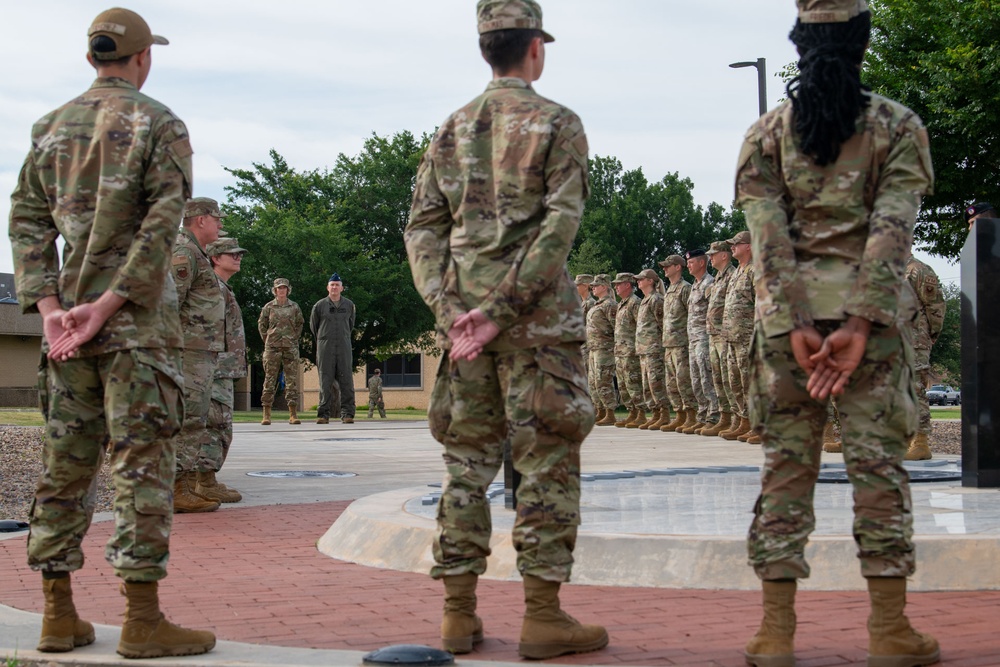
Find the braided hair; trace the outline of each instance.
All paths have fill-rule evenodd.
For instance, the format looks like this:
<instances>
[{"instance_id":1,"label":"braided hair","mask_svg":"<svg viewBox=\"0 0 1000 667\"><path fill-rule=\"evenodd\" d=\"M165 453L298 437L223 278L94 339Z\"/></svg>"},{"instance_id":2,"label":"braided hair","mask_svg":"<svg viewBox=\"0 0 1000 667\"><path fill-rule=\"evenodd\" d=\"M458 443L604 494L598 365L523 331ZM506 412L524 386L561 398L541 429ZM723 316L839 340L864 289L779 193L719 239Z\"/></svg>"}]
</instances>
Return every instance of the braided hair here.
<instances>
[{"instance_id":1,"label":"braided hair","mask_svg":"<svg viewBox=\"0 0 1000 667\"><path fill-rule=\"evenodd\" d=\"M798 49L800 56L798 66L800 74L792 79L785 88L793 106L794 127L803 151L814 158L818 165L824 166L837 160L842 144L855 134L858 116L868 107L870 99L865 93L869 88L860 82L860 67L871 33L871 14L864 12L844 23L804 23L797 21L789 36Z\"/></svg>"}]
</instances>

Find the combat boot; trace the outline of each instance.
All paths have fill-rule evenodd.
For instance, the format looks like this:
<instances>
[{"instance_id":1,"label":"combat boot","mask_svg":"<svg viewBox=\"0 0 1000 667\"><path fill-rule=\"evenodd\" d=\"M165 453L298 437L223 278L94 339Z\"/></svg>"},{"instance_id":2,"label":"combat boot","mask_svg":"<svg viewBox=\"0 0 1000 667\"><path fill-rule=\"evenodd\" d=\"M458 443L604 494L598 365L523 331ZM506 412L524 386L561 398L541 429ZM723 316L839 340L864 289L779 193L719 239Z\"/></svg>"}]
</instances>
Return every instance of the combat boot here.
<instances>
[{"instance_id":1,"label":"combat boot","mask_svg":"<svg viewBox=\"0 0 1000 667\"><path fill-rule=\"evenodd\" d=\"M640 424L638 426L639 429L644 430L648 430L653 429L654 424L656 424L660 417L660 412L661 412L659 408L653 408L648 418Z\"/></svg>"},{"instance_id":2,"label":"combat boot","mask_svg":"<svg viewBox=\"0 0 1000 667\"><path fill-rule=\"evenodd\" d=\"M904 612L906 601L906 577L871 577L867 579L871 607L871 613L868 620L869 646L868 667L918 667L938 662L940 655L938 643L932 636L914 630Z\"/></svg>"},{"instance_id":3,"label":"combat boot","mask_svg":"<svg viewBox=\"0 0 1000 667\"><path fill-rule=\"evenodd\" d=\"M615 414L613 409L605 409L603 418L595 422L595 426L615 426Z\"/></svg>"},{"instance_id":4,"label":"combat boot","mask_svg":"<svg viewBox=\"0 0 1000 667\"><path fill-rule=\"evenodd\" d=\"M175 479L173 500L175 513L194 513L216 511L219 507L219 503L202 497L194 493L191 487L191 478L195 473L178 472Z\"/></svg>"},{"instance_id":5,"label":"combat boot","mask_svg":"<svg viewBox=\"0 0 1000 667\"><path fill-rule=\"evenodd\" d=\"M215 471L210 471L206 472L197 472L196 476L195 495L220 503L235 503L242 501L242 496L237 490L232 489L217 481Z\"/></svg>"},{"instance_id":6,"label":"combat boot","mask_svg":"<svg viewBox=\"0 0 1000 667\"><path fill-rule=\"evenodd\" d=\"M693 416L694 422L693 424L687 425L677 430L685 434L694 434L698 430L705 427L707 425L705 423L697 419L697 412L693 409L690 414Z\"/></svg>"},{"instance_id":7,"label":"combat boot","mask_svg":"<svg viewBox=\"0 0 1000 667\"><path fill-rule=\"evenodd\" d=\"M631 429L636 429L647 422L645 410L641 408L635 408L635 416L626 424L626 428Z\"/></svg>"},{"instance_id":8,"label":"combat boot","mask_svg":"<svg viewBox=\"0 0 1000 667\"><path fill-rule=\"evenodd\" d=\"M289 423L293 425L301 425L301 420L297 416L297 407L293 405L288 405L289 415Z\"/></svg>"},{"instance_id":9,"label":"combat boot","mask_svg":"<svg viewBox=\"0 0 1000 667\"><path fill-rule=\"evenodd\" d=\"M606 409L602 407L595 405L595 425L604 419L606 413Z\"/></svg>"},{"instance_id":10,"label":"combat boot","mask_svg":"<svg viewBox=\"0 0 1000 667\"><path fill-rule=\"evenodd\" d=\"M738 424L731 429L722 433L721 436L725 439L730 441L735 440L740 436L749 432L751 427L750 424L749 419L745 417L739 417Z\"/></svg>"},{"instance_id":11,"label":"combat boot","mask_svg":"<svg viewBox=\"0 0 1000 667\"><path fill-rule=\"evenodd\" d=\"M904 460L930 460L932 457L928 442L928 437L926 433L917 433L911 441L908 450L904 456Z\"/></svg>"},{"instance_id":12,"label":"combat boot","mask_svg":"<svg viewBox=\"0 0 1000 667\"><path fill-rule=\"evenodd\" d=\"M794 636L796 625L796 617L794 605L797 582L793 579L778 581L762 581L764 615L760 628L744 649L747 664L756 667L795 667L794 649Z\"/></svg>"},{"instance_id":13,"label":"combat boot","mask_svg":"<svg viewBox=\"0 0 1000 667\"><path fill-rule=\"evenodd\" d=\"M634 416L635 410L634 408L630 408L627 415L619 419L615 419L614 426L618 428L625 428L628 423Z\"/></svg>"},{"instance_id":14,"label":"combat boot","mask_svg":"<svg viewBox=\"0 0 1000 667\"><path fill-rule=\"evenodd\" d=\"M755 433L751 433L746 440L747 444L756 445L762 445L762 438L759 434Z\"/></svg>"},{"instance_id":15,"label":"combat boot","mask_svg":"<svg viewBox=\"0 0 1000 667\"><path fill-rule=\"evenodd\" d=\"M822 451L830 453L841 453L843 450L841 441L836 438L833 423L828 421L824 427L823 436L823 442Z\"/></svg>"},{"instance_id":16,"label":"combat boot","mask_svg":"<svg viewBox=\"0 0 1000 667\"><path fill-rule=\"evenodd\" d=\"M523 575L526 607L520 637L519 654L523 657L533 659L545 659L567 654L589 652L604 648L608 643L608 635L603 627L595 625L583 625L560 609L558 595L561 583L541 579L530 575Z\"/></svg>"},{"instance_id":17,"label":"combat boot","mask_svg":"<svg viewBox=\"0 0 1000 667\"><path fill-rule=\"evenodd\" d=\"M700 435L705 436L716 436L725 430L728 429L731 423L731 413L721 413L719 422L701 431Z\"/></svg>"},{"instance_id":18,"label":"combat boot","mask_svg":"<svg viewBox=\"0 0 1000 667\"><path fill-rule=\"evenodd\" d=\"M45 602L42 621L41 635L37 650L41 652L68 652L74 648L91 644L95 641L95 632L92 624L79 618L72 597L70 573L61 572L42 575L43 591Z\"/></svg>"},{"instance_id":19,"label":"combat boot","mask_svg":"<svg viewBox=\"0 0 1000 667\"><path fill-rule=\"evenodd\" d=\"M683 410L677 410L675 418L670 422L661 424L659 428L660 432L672 432L685 423L686 419L686 412Z\"/></svg>"},{"instance_id":20,"label":"combat boot","mask_svg":"<svg viewBox=\"0 0 1000 667\"><path fill-rule=\"evenodd\" d=\"M685 421L676 428L674 432L681 433L690 433L685 429L692 429L695 425L697 421L696 418L696 410L692 409L685 409L684 411Z\"/></svg>"},{"instance_id":21,"label":"combat boot","mask_svg":"<svg viewBox=\"0 0 1000 667\"><path fill-rule=\"evenodd\" d=\"M215 646L216 640L213 632L189 630L173 624L166 619L160 610L158 600L158 582L123 582L120 590L127 600L125 617L117 652L127 658L150 658L204 654Z\"/></svg>"},{"instance_id":22,"label":"combat boot","mask_svg":"<svg viewBox=\"0 0 1000 667\"><path fill-rule=\"evenodd\" d=\"M260 423L262 425L271 425L271 406L263 406L263 415L262 419Z\"/></svg>"},{"instance_id":23,"label":"combat boot","mask_svg":"<svg viewBox=\"0 0 1000 667\"><path fill-rule=\"evenodd\" d=\"M329 424L329 418L323 417L321 417L317 419L315 423L318 424Z\"/></svg>"},{"instance_id":24,"label":"combat boot","mask_svg":"<svg viewBox=\"0 0 1000 667\"><path fill-rule=\"evenodd\" d=\"M441 628L441 636L443 649L455 654L470 653L475 644L482 642L484 637L482 620L475 614L477 602L476 591L478 576L472 573L461 575L443 577L445 588L444 612Z\"/></svg>"}]
</instances>

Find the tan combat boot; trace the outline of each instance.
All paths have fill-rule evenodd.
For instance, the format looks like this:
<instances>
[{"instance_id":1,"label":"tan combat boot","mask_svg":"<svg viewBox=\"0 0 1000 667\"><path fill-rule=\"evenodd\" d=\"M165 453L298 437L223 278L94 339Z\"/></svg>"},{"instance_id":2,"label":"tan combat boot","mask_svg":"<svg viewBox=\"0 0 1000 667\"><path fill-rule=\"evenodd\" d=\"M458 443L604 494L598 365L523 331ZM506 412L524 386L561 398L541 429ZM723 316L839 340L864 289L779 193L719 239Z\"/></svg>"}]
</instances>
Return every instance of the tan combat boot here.
<instances>
[{"instance_id":1,"label":"tan combat boot","mask_svg":"<svg viewBox=\"0 0 1000 667\"><path fill-rule=\"evenodd\" d=\"M615 417L614 410L605 408L604 417L594 423L597 426L615 426Z\"/></svg>"},{"instance_id":2,"label":"tan combat boot","mask_svg":"<svg viewBox=\"0 0 1000 667\"><path fill-rule=\"evenodd\" d=\"M686 425L682 428L677 430L686 434L694 434L698 430L707 426L705 423L697 419L697 410L690 410L694 423L689 425Z\"/></svg>"},{"instance_id":3,"label":"tan combat boot","mask_svg":"<svg viewBox=\"0 0 1000 667\"><path fill-rule=\"evenodd\" d=\"M67 652L76 647L88 645L95 641L95 633L92 624L79 618L73 602L70 577L68 573L57 573L67 575L50 578L43 576L43 591L45 602L42 621L41 637L36 650L43 652Z\"/></svg>"},{"instance_id":4,"label":"tan combat boot","mask_svg":"<svg viewBox=\"0 0 1000 667\"><path fill-rule=\"evenodd\" d=\"M683 411L685 419L683 423L676 427L675 432L680 433L689 433L686 430L694 427L697 421L696 416L696 410L692 409L686 409Z\"/></svg>"},{"instance_id":5,"label":"tan combat boot","mask_svg":"<svg viewBox=\"0 0 1000 667\"><path fill-rule=\"evenodd\" d=\"M841 441L836 438L834 430L834 425L832 422L828 421L824 427L823 436L823 442L822 451L830 453L841 453L843 450Z\"/></svg>"},{"instance_id":6,"label":"tan combat boot","mask_svg":"<svg viewBox=\"0 0 1000 667\"><path fill-rule=\"evenodd\" d=\"M329 424L329 418L321 417L317 419L315 423L318 424Z\"/></svg>"},{"instance_id":7,"label":"tan combat boot","mask_svg":"<svg viewBox=\"0 0 1000 667\"><path fill-rule=\"evenodd\" d=\"M938 662L940 655L938 643L934 638L914 630L904 612L906 601L906 577L872 577L867 579L871 606L871 614L868 619L869 645L868 667L918 667Z\"/></svg>"},{"instance_id":8,"label":"tan combat boot","mask_svg":"<svg viewBox=\"0 0 1000 667\"><path fill-rule=\"evenodd\" d=\"M932 457L928 442L928 435L925 433L917 433L911 441L908 450L904 456L904 460L930 460Z\"/></svg>"},{"instance_id":9,"label":"tan combat boot","mask_svg":"<svg viewBox=\"0 0 1000 667\"><path fill-rule=\"evenodd\" d=\"M645 410L641 408L636 408L634 417L626 423L626 428L631 429L636 429L647 422Z\"/></svg>"},{"instance_id":10,"label":"tan combat boot","mask_svg":"<svg viewBox=\"0 0 1000 667\"><path fill-rule=\"evenodd\" d=\"M189 473L177 472L174 487L174 513L194 513L215 511L220 507L218 502L201 497L193 492L191 479L196 473Z\"/></svg>"},{"instance_id":11,"label":"tan combat boot","mask_svg":"<svg viewBox=\"0 0 1000 667\"><path fill-rule=\"evenodd\" d=\"M262 419L260 423L262 425L271 425L271 406L263 406L263 414Z\"/></svg>"},{"instance_id":12,"label":"tan combat boot","mask_svg":"<svg viewBox=\"0 0 1000 667\"><path fill-rule=\"evenodd\" d=\"M606 409L603 407L595 405L595 425L596 425L605 418L606 413Z\"/></svg>"},{"instance_id":13,"label":"tan combat boot","mask_svg":"<svg viewBox=\"0 0 1000 667\"><path fill-rule=\"evenodd\" d=\"M795 662L793 642L796 625L796 616L794 606L796 587L796 580L785 581L763 581L763 605L764 615L760 628L745 648L745 657L747 664L756 667L795 667Z\"/></svg>"},{"instance_id":14,"label":"tan combat boot","mask_svg":"<svg viewBox=\"0 0 1000 667\"><path fill-rule=\"evenodd\" d=\"M545 659L567 654L589 652L604 648L608 643L608 635L603 627L595 625L583 625L560 609L558 595L561 583L544 580L530 575L523 575L526 607L522 627L518 653L523 657L533 659Z\"/></svg>"},{"instance_id":15,"label":"tan combat boot","mask_svg":"<svg viewBox=\"0 0 1000 667\"><path fill-rule=\"evenodd\" d=\"M653 429L653 425L657 423L660 417L660 408L653 408L649 417L645 421L638 425L638 428L642 430L648 430Z\"/></svg>"},{"instance_id":16,"label":"tan combat boot","mask_svg":"<svg viewBox=\"0 0 1000 667\"><path fill-rule=\"evenodd\" d=\"M618 428L625 428L629 421L634 418L635 408L630 408L627 415L619 419L615 419L614 426Z\"/></svg>"},{"instance_id":17,"label":"tan combat boot","mask_svg":"<svg viewBox=\"0 0 1000 667\"><path fill-rule=\"evenodd\" d=\"M738 423L731 429L722 433L721 435L724 439L732 441L733 440L737 440L739 436L743 435L749 432L751 427L750 424L749 419L745 417L739 417Z\"/></svg>"},{"instance_id":18,"label":"tan combat boot","mask_svg":"<svg viewBox=\"0 0 1000 667\"><path fill-rule=\"evenodd\" d=\"M293 405L288 405L289 415L289 423L293 425L297 425L301 424L301 420L297 416L297 407Z\"/></svg>"},{"instance_id":19,"label":"tan combat boot","mask_svg":"<svg viewBox=\"0 0 1000 667\"><path fill-rule=\"evenodd\" d=\"M196 477L195 494L201 497L221 503L235 503L242 501L242 496L237 490L232 489L217 481L215 471L197 472Z\"/></svg>"},{"instance_id":20,"label":"tan combat boot","mask_svg":"<svg viewBox=\"0 0 1000 667\"><path fill-rule=\"evenodd\" d=\"M212 632L184 629L168 621L160 611L158 600L158 582L123 582L120 590L127 599L126 611L117 653L127 658L149 658L203 654L211 650L217 642Z\"/></svg>"},{"instance_id":21,"label":"tan combat boot","mask_svg":"<svg viewBox=\"0 0 1000 667\"><path fill-rule=\"evenodd\" d=\"M672 432L685 423L686 419L686 411L682 410L677 410L675 418L671 421L666 423L662 423L658 429L662 432Z\"/></svg>"},{"instance_id":22,"label":"tan combat boot","mask_svg":"<svg viewBox=\"0 0 1000 667\"><path fill-rule=\"evenodd\" d=\"M482 620L476 615L476 588L478 576L472 573L461 575L443 577L445 588L444 612L441 628L441 636L443 649L455 654L470 653L475 644L482 642L484 637Z\"/></svg>"},{"instance_id":23,"label":"tan combat boot","mask_svg":"<svg viewBox=\"0 0 1000 667\"><path fill-rule=\"evenodd\" d=\"M755 433L751 433L745 441L747 444L756 445L762 445L762 438L759 434Z\"/></svg>"},{"instance_id":24,"label":"tan combat boot","mask_svg":"<svg viewBox=\"0 0 1000 667\"><path fill-rule=\"evenodd\" d=\"M700 435L705 436L716 436L730 427L732 414L724 412L720 414L720 420L716 424L712 425L705 429L703 429Z\"/></svg>"}]
</instances>

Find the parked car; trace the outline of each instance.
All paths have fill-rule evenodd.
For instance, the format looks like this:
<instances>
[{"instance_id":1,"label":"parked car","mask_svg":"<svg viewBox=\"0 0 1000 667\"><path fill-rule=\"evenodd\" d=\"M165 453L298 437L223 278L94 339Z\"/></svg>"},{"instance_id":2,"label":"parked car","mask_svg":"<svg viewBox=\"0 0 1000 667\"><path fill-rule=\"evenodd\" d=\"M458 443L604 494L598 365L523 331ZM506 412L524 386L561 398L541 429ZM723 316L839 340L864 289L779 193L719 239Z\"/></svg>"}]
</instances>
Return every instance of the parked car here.
<instances>
[{"instance_id":1,"label":"parked car","mask_svg":"<svg viewBox=\"0 0 1000 667\"><path fill-rule=\"evenodd\" d=\"M961 401L961 395L960 391L954 389L950 386L946 385L937 384L933 386L926 392L929 404L934 405L960 405Z\"/></svg>"}]
</instances>

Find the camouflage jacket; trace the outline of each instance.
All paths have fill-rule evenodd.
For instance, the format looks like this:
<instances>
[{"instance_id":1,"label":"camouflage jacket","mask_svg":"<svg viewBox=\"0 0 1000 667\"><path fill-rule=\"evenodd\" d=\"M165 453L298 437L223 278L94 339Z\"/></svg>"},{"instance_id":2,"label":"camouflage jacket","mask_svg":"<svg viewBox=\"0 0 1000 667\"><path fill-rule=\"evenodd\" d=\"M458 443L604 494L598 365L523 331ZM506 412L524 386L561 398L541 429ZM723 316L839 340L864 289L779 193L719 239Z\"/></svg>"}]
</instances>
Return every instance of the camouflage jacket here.
<instances>
[{"instance_id":1,"label":"camouflage jacket","mask_svg":"<svg viewBox=\"0 0 1000 667\"><path fill-rule=\"evenodd\" d=\"M477 307L501 329L499 335L485 348L491 351L513 349L584 340L584 323L578 294L565 266L588 194L587 141L580 119L567 109L538 95L527 83L514 77L491 81L484 93L448 118L437 131L418 168L410 218L404 236L416 288L436 316L438 345L449 348L447 333L459 316Z\"/></svg>"},{"instance_id":2,"label":"camouflage jacket","mask_svg":"<svg viewBox=\"0 0 1000 667\"><path fill-rule=\"evenodd\" d=\"M731 278L736 272L730 262L723 269L715 275L713 283L708 289L708 303L706 319L706 327L709 335L723 335L723 320L726 296Z\"/></svg>"},{"instance_id":3,"label":"camouflage jacket","mask_svg":"<svg viewBox=\"0 0 1000 667\"><path fill-rule=\"evenodd\" d=\"M628 298L623 300L618 304L615 322L614 337L614 356L619 357L636 356L636 340L637 320L641 301L636 294L632 293Z\"/></svg>"},{"instance_id":4,"label":"camouflage jacket","mask_svg":"<svg viewBox=\"0 0 1000 667\"><path fill-rule=\"evenodd\" d=\"M709 302L709 293L715 278L707 271L701 280L696 280L691 288L688 306L687 331L689 343L706 340L708 336L707 325L707 314Z\"/></svg>"},{"instance_id":5,"label":"camouflage jacket","mask_svg":"<svg viewBox=\"0 0 1000 667\"><path fill-rule=\"evenodd\" d=\"M301 335L304 324L304 318L298 305L289 299L282 307L275 298L266 304L262 309L258 319L258 331L266 349L298 349Z\"/></svg>"},{"instance_id":6,"label":"camouflage jacket","mask_svg":"<svg viewBox=\"0 0 1000 667\"><path fill-rule=\"evenodd\" d=\"M886 327L896 320L905 265L912 244L914 223L922 195L931 191L933 179L928 136L919 118L909 109L889 99L871 93L869 108L858 118L857 133L843 145L837 162L821 168L799 149L793 126L793 106L789 101L763 116L748 130L739 160L736 181L737 204L745 210L752 238L760 317L766 337L773 337L810 324L815 320L843 320L852 315Z\"/></svg>"},{"instance_id":7,"label":"camouflage jacket","mask_svg":"<svg viewBox=\"0 0 1000 667\"><path fill-rule=\"evenodd\" d=\"M381 377L377 375L373 375L368 382L369 398L382 399L383 393L383 382Z\"/></svg>"},{"instance_id":8,"label":"camouflage jacket","mask_svg":"<svg viewBox=\"0 0 1000 667\"><path fill-rule=\"evenodd\" d=\"M663 307L664 301L662 295L654 290L649 294L644 296L640 304L636 319L636 353L640 355L647 354L663 354L662 337Z\"/></svg>"},{"instance_id":9,"label":"camouflage jacket","mask_svg":"<svg viewBox=\"0 0 1000 667\"><path fill-rule=\"evenodd\" d=\"M177 314L177 294L170 272L170 256L186 200L191 196L191 149L186 126L168 109L121 78L98 78L87 92L37 121L32 128L31 146L11 198L9 236L12 244L18 300L24 312L36 312L39 299L57 295L64 309L95 301L107 290L128 300L80 350L79 356L91 356L131 348L181 347L182 335ZM57 235L65 240L61 265L55 242Z\"/></svg>"},{"instance_id":10,"label":"camouflage jacket","mask_svg":"<svg viewBox=\"0 0 1000 667\"><path fill-rule=\"evenodd\" d=\"M586 323L586 343L589 351L612 351L615 346L615 323L618 306L613 296L609 295L599 300L588 312Z\"/></svg>"},{"instance_id":11,"label":"camouflage jacket","mask_svg":"<svg viewBox=\"0 0 1000 667\"><path fill-rule=\"evenodd\" d=\"M185 348L222 352L225 348L225 306L223 294L209 258L192 233L182 226L175 242L172 263L173 275L176 283Z\"/></svg>"},{"instance_id":12,"label":"camouflage jacket","mask_svg":"<svg viewBox=\"0 0 1000 667\"><path fill-rule=\"evenodd\" d=\"M724 308L722 328L723 337L732 343L749 344L753 334L754 321L756 316L755 307L756 298L755 294L754 265L749 263L738 266L729 281Z\"/></svg>"},{"instance_id":13,"label":"camouflage jacket","mask_svg":"<svg viewBox=\"0 0 1000 667\"><path fill-rule=\"evenodd\" d=\"M664 348L675 347L687 347L689 342L687 331L688 307L691 291L691 284L683 279L670 285L664 298L662 342Z\"/></svg>"},{"instance_id":14,"label":"camouflage jacket","mask_svg":"<svg viewBox=\"0 0 1000 667\"><path fill-rule=\"evenodd\" d=\"M942 329L946 310L946 305L944 297L937 275L930 266L911 256L906 265L905 274L917 297L919 307L919 311L914 321L913 345L917 349L931 349L936 341Z\"/></svg>"},{"instance_id":15,"label":"camouflage jacket","mask_svg":"<svg viewBox=\"0 0 1000 667\"><path fill-rule=\"evenodd\" d=\"M219 285L224 297L225 310L224 329L225 350L219 353L214 378L239 378L246 377L247 373L246 341L241 309L236 300L234 292L225 281L219 278Z\"/></svg>"}]
</instances>

